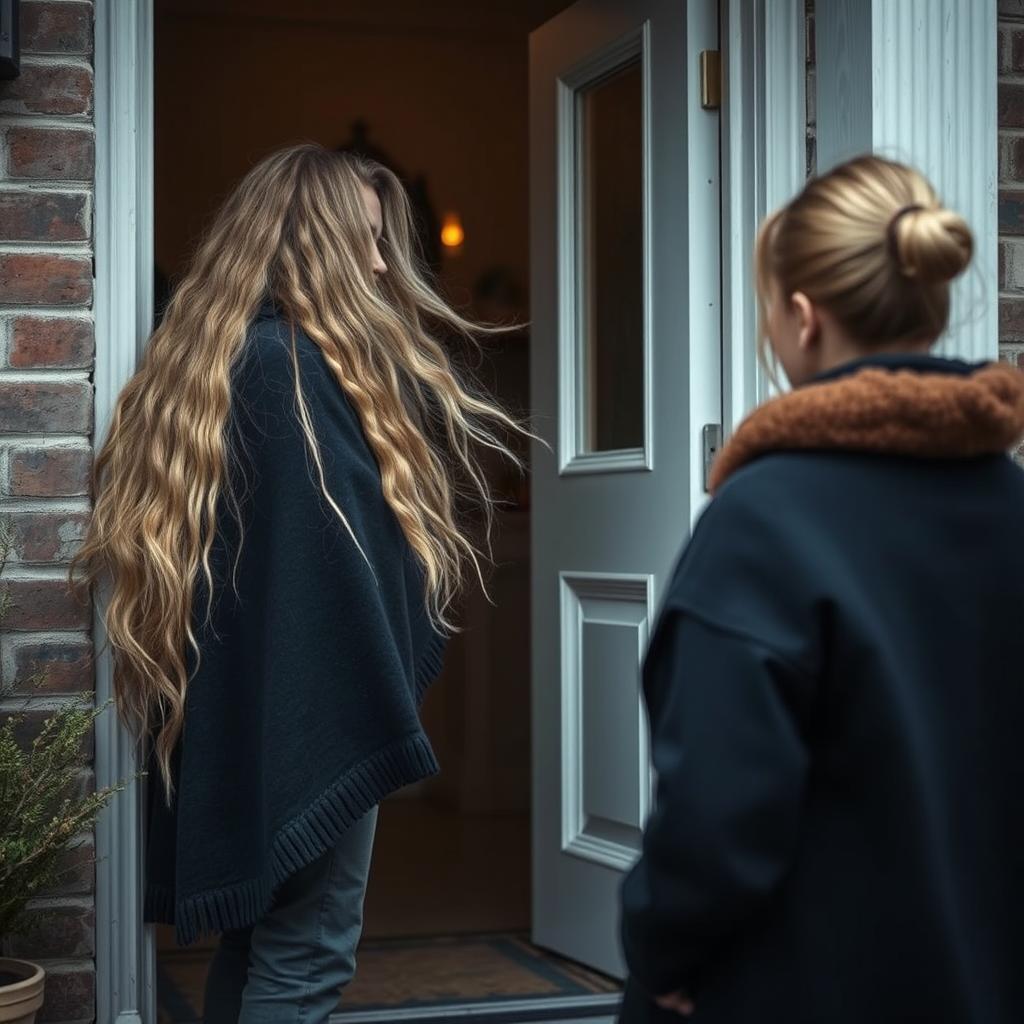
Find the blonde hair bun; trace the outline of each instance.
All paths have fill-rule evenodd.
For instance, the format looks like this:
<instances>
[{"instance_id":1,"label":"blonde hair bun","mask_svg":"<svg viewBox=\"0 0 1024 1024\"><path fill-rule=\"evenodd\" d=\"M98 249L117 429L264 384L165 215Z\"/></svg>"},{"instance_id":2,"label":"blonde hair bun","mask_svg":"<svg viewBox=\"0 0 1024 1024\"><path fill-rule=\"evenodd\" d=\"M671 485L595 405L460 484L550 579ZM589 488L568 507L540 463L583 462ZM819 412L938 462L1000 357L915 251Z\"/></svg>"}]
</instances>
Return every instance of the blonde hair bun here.
<instances>
[{"instance_id":1,"label":"blonde hair bun","mask_svg":"<svg viewBox=\"0 0 1024 1024\"><path fill-rule=\"evenodd\" d=\"M973 256L973 236L965 220L956 212L937 206L928 206L897 211L890 225L891 247L900 271L904 276L924 284L939 284L951 281L964 271Z\"/></svg>"},{"instance_id":2,"label":"blonde hair bun","mask_svg":"<svg viewBox=\"0 0 1024 1024\"><path fill-rule=\"evenodd\" d=\"M787 297L798 291L832 313L844 330L867 350L936 341L949 324L951 281L968 267L975 244L969 226L959 214L943 207L931 183L917 169L870 153L855 158L807 182L800 194L765 221L757 239L756 264L761 311L772 289Z\"/></svg>"}]
</instances>

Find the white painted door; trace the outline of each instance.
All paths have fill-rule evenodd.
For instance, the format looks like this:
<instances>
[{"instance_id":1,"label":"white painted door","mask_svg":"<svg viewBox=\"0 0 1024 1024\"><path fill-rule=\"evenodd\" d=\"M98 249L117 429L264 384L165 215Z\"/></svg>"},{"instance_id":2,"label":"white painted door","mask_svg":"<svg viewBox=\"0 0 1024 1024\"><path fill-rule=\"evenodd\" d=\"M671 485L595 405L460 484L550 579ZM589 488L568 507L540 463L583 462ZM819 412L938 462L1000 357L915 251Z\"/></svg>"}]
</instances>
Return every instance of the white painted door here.
<instances>
[{"instance_id":1,"label":"white painted door","mask_svg":"<svg viewBox=\"0 0 1024 1024\"><path fill-rule=\"evenodd\" d=\"M701 427L720 420L719 112L702 109L698 68L700 51L718 48L718 0L582 0L532 34L530 52L532 325L532 398L536 429L552 448L533 451L533 930L535 943L614 975L623 973L617 933L619 883L635 857L651 797L651 776L639 684L639 668L661 591L703 495Z\"/></svg>"}]
</instances>

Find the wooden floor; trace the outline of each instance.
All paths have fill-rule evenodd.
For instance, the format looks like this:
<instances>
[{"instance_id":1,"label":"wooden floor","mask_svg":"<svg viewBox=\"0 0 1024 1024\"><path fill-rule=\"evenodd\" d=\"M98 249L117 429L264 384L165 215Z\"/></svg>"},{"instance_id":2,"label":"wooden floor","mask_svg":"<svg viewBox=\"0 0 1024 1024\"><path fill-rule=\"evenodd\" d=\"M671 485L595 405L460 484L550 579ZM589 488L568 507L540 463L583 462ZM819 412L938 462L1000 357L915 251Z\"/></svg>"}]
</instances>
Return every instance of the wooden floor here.
<instances>
[{"instance_id":1,"label":"wooden floor","mask_svg":"<svg viewBox=\"0 0 1024 1024\"><path fill-rule=\"evenodd\" d=\"M528 815L472 816L459 814L419 800L393 800L381 806L373 864L368 885L364 934L369 938L383 938L528 931L530 926L530 825Z\"/></svg>"}]
</instances>

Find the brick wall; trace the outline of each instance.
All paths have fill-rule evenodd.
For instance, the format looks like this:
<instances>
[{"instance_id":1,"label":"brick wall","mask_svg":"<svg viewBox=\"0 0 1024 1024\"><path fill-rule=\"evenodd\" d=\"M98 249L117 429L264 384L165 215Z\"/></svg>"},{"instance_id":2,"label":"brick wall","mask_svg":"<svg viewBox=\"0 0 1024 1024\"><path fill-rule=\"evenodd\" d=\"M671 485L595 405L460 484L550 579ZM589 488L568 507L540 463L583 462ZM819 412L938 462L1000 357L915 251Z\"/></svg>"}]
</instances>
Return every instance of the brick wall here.
<instances>
[{"instance_id":1,"label":"brick wall","mask_svg":"<svg viewBox=\"0 0 1024 1024\"><path fill-rule=\"evenodd\" d=\"M805 0L805 84L807 161L806 165L808 177L815 176L817 159L816 148L816 54L814 9L816 0Z\"/></svg>"},{"instance_id":2,"label":"brick wall","mask_svg":"<svg viewBox=\"0 0 1024 1024\"><path fill-rule=\"evenodd\" d=\"M999 268L1000 340L1003 357L1024 367L1024 0L998 0L998 84Z\"/></svg>"},{"instance_id":3,"label":"brick wall","mask_svg":"<svg viewBox=\"0 0 1024 1024\"><path fill-rule=\"evenodd\" d=\"M0 82L0 504L15 526L15 547L2 581L15 603L0 635L0 671L6 708L33 671L46 672L45 694L34 695L30 726L38 727L48 703L92 686L90 615L66 594L66 564L81 537L89 509L87 489L93 415L92 226L94 151L93 112L93 12L91 0L23 0L21 7L22 70L19 79ZM41 1020L66 1022L94 1020L94 880L92 836L71 857L76 867L59 889L36 901L30 926L24 935L4 937L3 952L42 962L49 974ZM88 771L82 785L93 784Z\"/></svg>"}]
</instances>

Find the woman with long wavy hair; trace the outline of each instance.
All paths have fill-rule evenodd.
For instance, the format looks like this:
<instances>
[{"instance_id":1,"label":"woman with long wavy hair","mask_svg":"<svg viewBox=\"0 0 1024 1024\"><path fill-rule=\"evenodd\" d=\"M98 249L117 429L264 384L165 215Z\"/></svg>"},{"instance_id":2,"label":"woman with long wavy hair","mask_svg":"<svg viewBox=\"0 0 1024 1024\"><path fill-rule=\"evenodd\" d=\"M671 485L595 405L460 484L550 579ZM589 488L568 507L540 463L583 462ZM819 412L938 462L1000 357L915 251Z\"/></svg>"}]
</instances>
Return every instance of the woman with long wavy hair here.
<instances>
[{"instance_id":1,"label":"woman with long wavy hair","mask_svg":"<svg viewBox=\"0 0 1024 1024\"><path fill-rule=\"evenodd\" d=\"M207 980L206 1021L324 1022L352 974L378 802L389 793L438 770L418 717L419 700L439 669L452 607L467 571L479 573L479 554L455 506L474 493L490 517L492 498L474 453L481 445L515 458L500 438L521 425L459 379L439 338L487 330L461 317L432 290L417 266L409 202L395 174L371 160L304 144L273 154L250 171L221 209L116 405L108 435L94 465L94 514L71 571L76 586L91 591L109 587L105 611L119 712L149 745L150 789L145 906L146 919L173 923L180 943L217 931L222 937Z\"/></svg>"}]
</instances>

